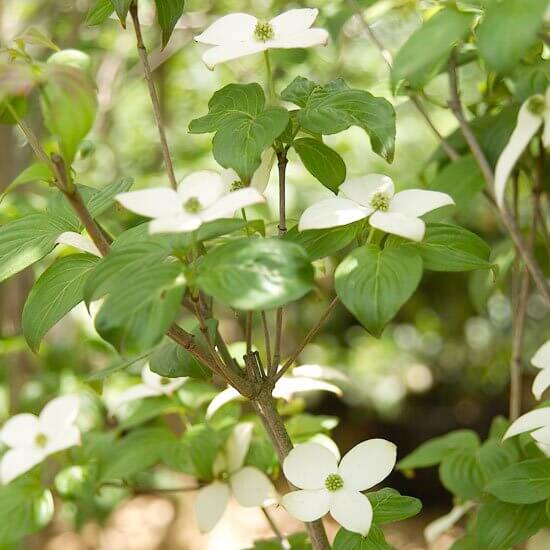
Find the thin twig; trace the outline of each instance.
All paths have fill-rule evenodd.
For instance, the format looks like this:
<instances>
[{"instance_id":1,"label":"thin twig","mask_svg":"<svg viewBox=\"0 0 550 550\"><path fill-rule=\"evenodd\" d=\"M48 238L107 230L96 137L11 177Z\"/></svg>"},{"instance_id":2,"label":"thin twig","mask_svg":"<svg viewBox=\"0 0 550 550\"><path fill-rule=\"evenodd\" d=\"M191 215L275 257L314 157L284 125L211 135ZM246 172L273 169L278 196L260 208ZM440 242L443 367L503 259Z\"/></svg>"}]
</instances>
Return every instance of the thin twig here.
<instances>
[{"instance_id":1,"label":"thin twig","mask_svg":"<svg viewBox=\"0 0 550 550\"><path fill-rule=\"evenodd\" d=\"M260 508L277 539L280 541L281 545L287 545L287 540L282 534L280 530L268 511L264 506Z\"/></svg>"},{"instance_id":2,"label":"thin twig","mask_svg":"<svg viewBox=\"0 0 550 550\"><path fill-rule=\"evenodd\" d=\"M452 56L449 65L450 98L449 105L459 124L462 133L486 181L489 192L494 199L495 196L494 185L495 181L493 171L468 122L465 117L460 99L458 79L455 60ZM512 238L515 246L526 265L538 289L546 303L550 305L550 289L543 274L541 269L524 239L508 206L505 204L503 208L499 210L503 224Z\"/></svg>"},{"instance_id":3,"label":"thin twig","mask_svg":"<svg viewBox=\"0 0 550 550\"><path fill-rule=\"evenodd\" d=\"M262 310L261 313L261 319L263 328L265 347L265 355L267 363L267 371L269 377L273 374L272 369L271 341L270 336L269 329L266 312Z\"/></svg>"},{"instance_id":4,"label":"thin twig","mask_svg":"<svg viewBox=\"0 0 550 550\"><path fill-rule=\"evenodd\" d=\"M279 380L292 365L309 342L316 336L339 302L339 298L335 297L331 302L315 325L308 333L302 342L298 346L277 373L275 377L275 381Z\"/></svg>"},{"instance_id":5,"label":"thin twig","mask_svg":"<svg viewBox=\"0 0 550 550\"><path fill-rule=\"evenodd\" d=\"M247 354L250 354L252 349L252 339L253 311L247 311L245 319L245 332L246 350Z\"/></svg>"},{"instance_id":6,"label":"thin twig","mask_svg":"<svg viewBox=\"0 0 550 550\"><path fill-rule=\"evenodd\" d=\"M159 135L163 158L170 184L173 189L177 189L177 183L170 154L167 141L164 123L163 124L162 112L158 95L153 78L146 48L144 44L139 18L137 2L134 1L130 6L130 12L133 22L137 45L138 52L147 84L153 108L154 115Z\"/></svg>"}]
</instances>

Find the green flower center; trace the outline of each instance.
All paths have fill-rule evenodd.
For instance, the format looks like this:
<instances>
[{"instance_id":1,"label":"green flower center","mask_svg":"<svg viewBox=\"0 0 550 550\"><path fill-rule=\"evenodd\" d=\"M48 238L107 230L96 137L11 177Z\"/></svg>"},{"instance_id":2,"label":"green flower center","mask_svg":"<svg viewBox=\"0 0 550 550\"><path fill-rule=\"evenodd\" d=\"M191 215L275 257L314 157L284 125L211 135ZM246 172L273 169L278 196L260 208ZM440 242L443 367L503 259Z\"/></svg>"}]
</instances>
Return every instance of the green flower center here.
<instances>
[{"instance_id":1,"label":"green flower center","mask_svg":"<svg viewBox=\"0 0 550 550\"><path fill-rule=\"evenodd\" d=\"M530 112L535 115L542 115L545 109L545 97L539 94L534 96L529 99L527 107Z\"/></svg>"},{"instance_id":2,"label":"green flower center","mask_svg":"<svg viewBox=\"0 0 550 550\"><path fill-rule=\"evenodd\" d=\"M375 210L386 211L388 210L390 201L389 197L383 192L377 192L372 195L370 202L371 207L375 209Z\"/></svg>"},{"instance_id":3,"label":"green flower center","mask_svg":"<svg viewBox=\"0 0 550 550\"><path fill-rule=\"evenodd\" d=\"M256 26L254 32L254 36L258 41L265 42L274 38L274 30L272 26L269 22L265 21L259 21Z\"/></svg>"},{"instance_id":4,"label":"green flower center","mask_svg":"<svg viewBox=\"0 0 550 550\"><path fill-rule=\"evenodd\" d=\"M185 211L192 214L197 213L202 209L202 206L199 200L195 197L192 197L187 200L183 206Z\"/></svg>"},{"instance_id":5,"label":"green flower center","mask_svg":"<svg viewBox=\"0 0 550 550\"><path fill-rule=\"evenodd\" d=\"M328 491L334 492L343 488L344 486L344 482L342 478L339 474L330 474L325 480L325 486Z\"/></svg>"},{"instance_id":6,"label":"green flower center","mask_svg":"<svg viewBox=\"0 0 550 550\"><path fill-rule=\"evenodd\" d=\"M239 180L237 180L233 182L230 187L230 191L233 192L240 189L244 188L245 186L243 182Z\"/></svg>"},{"instance_id":7,"label":"green flower center","mask_svg":"<svg viewBox=\"0 0 550 550\"><path fill-rule=\"evenodd\" d=\"M39 447L44 448L46 445L48 440L46 436L43 434L40 433L36 435L35 440L35 444Z\"/></svg>"}]
</instances>

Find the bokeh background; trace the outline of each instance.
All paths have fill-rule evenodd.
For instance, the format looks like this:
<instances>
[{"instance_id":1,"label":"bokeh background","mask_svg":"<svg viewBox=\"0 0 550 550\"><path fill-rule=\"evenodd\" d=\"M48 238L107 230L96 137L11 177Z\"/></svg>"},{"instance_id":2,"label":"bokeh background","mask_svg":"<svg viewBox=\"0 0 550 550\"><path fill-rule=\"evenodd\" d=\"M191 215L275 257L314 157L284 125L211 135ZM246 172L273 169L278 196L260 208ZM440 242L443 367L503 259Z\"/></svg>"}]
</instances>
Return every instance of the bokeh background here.
<instances>
[{"instance_id":1,"label":"bokeh background","mask_svg":"<svg viewBox=\"0 0 550 550\"><path fill-rule=\"evenodd\" d=\"M514 256L486 199L480 194L461 197L453 218L489 242L502 271L494 282L488 272L438 274L427 272L418 291L379 340L370 337L341 306L301 357L301 363L314 363L338 368L349 377L343 398L320 396L308 400L308 411L326 415L327 426L335 425L333 435L343 452L362 439L381 436L396 442L401 458L427 439L461 427L473 428L484 437L495 414L507 414L509 364L515 278ZM343 76L348 84L384 96L395 104L397 115L397 146L394 164L388 165L372 153L367 135L356 127L326 140L345 159L350 177L378 171L392 176L398 189L431 186L436 176L437 140L408 99L391 97L387 67L346 0L187 0L187 10L165 51L160 52L157 26L144 28L162 104L170 146L178 179L196 169L217 168L210 152L210 137L187 134L189 120L205 112L211 93L230 82L265 81L261 55L239 60L208 71L200 60L202 49L192 38L218 15L242 10L266 19L291 7L319 7L318 25L330 29L331 41L325 49L273 52L277 90L281 90L298 74L321 82ZM36 26L62 48L75 47L91 55L99 96L99 115L86 145L89 152L77 161L78 182L97 188L123 175L136 178L136 188L166 184L150 102L137 57L132 30L123 30L115 19L93 29L83 24L91 0L0 0L0 40L3 46L28 26ZM35 409L60 389L90 389L84 381L87 374L113 363L117 357L96 335L84 309L78 308L50 333L38 357L29 352L20 331L21 308L39 268L29 269L0 286L0 423L13 412ZM173 498L143 495L121 503L116 494L104 498L105 523L87 522L78 535L72 527L77 510L65 509L47 531L28 540L28 548L62 549L230 549L246 547L254 537L270 535L261 513L232 509L210 537L196 538L189 495ZM396 472L387 482L403 493L419 497L425 505L421 516L388 531L388 539L399 549L423 548L422 527L431 519L447 511L453 503L438 481L436 469L419 471L411 480ZM419 8L428 9L438 3L410 0L363 0L360 4L379 37L393 53L421 23ZM288 353L316 320L329 297L336 258L317 262L319 291L288 309L285 349ZM28 164L31 155L20 134L11 127L0 125L0 191ZM288 192L290 217L294 219L311 202L329 193L291 157ZM550 320L535 292L529 298L524 359L525 366L524 407L530 406L528 359L549 333ZM45 207L46 193L33 185L19 188L0 205L0 224L20 216L25 210ZM447 83L443 75L429 85L427 107L434 123L444 135L455 129L455 121L445 108ZM465 102L474 101L482 84L482 72L472 63L462 70ZM243 338L235 319L226 312L221 328L231 341ZM270 219L276 219L276 190L273 180L268 189ZM125 387L131 374L118 374L107 382L108 388ZM115 233L124 228L125 212L105 223ZM140 0L144 23L154 17L147 0ZM27 115L31 125L41 132L37 107ZM284 529L294 528L290 518L278 512ZM92 426L99 412L91 404L87 415ZM48 52L35 46L33 54L47 58Z\"/></svg>"}]
</instances>

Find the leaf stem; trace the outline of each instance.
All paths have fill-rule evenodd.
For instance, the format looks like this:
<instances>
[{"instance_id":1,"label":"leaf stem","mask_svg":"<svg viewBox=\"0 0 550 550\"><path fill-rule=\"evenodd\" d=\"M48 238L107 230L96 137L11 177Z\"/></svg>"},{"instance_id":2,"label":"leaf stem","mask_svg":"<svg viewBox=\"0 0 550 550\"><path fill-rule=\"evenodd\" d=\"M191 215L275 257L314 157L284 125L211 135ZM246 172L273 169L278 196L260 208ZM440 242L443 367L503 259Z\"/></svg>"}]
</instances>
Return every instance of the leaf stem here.
<instances>
[{"instance_id":1,"label":"leaf stem","mask_svg":"<svg viewBox=\"0 0 550 550\"><path fill-rule=\"evenodd\" d=\"M154 116L158 130L163 158L170 184L173 189L177 189L177 183L170 154L167 141L164 122L163 123L162 112L158 95L153 78L146 48L144 44L139 18L137 1L131 3L129 10L133 21L138 53L140 59L152 104Z\"/></svg>"},{"instance_id":2,"label":"leaf stem","mask_svg":"<svg viewBox=\"0 0 550 550\"><path fill-rule=\"evenodd\" d=\"M282 534L280 530L274 520L271 516L269 512L264 506L260 508L277 539L280 541L281 545L286 544L287 540Z\"/></svg>"}]
</instances>

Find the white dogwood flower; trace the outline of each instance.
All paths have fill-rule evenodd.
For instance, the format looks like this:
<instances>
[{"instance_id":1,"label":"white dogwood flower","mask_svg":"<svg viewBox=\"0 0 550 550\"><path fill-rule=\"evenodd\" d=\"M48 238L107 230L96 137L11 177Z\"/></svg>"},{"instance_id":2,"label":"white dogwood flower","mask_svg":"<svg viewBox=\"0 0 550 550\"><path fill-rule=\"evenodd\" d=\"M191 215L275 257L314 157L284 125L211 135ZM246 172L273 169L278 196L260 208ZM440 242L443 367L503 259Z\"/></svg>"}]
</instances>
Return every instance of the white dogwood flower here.
<instances>
[{"instance_id":1,"label":"white dogwood flower","mask_svg":"<svg viewBox=\"0 0 550 550\"><path fill-rule=\"evenodd\" d=\"M251 466L244 466L245 459L249 449L253 430L253 423L246 422L237 424L214 461L213 472L215 479L212 483L200 489L195 500L195 510L196 518L200 531L204 533L212 530L222 516L232 494L242 507L256 507L269 505L276 501L277 493L270 479L260 470Z\"/></svg>"},{"instance_id":2,"label":"white dogwood flower","mask_svg":"<svg viewBox=\"0 0 550 550\"><path fill-rule=\"evenodd\" d=\"M177 191L169 188L155 188L122 193L116 196L116 200L127 209L137 214L154 219L149 226L150 234L163 233L191 232L199 228L203 223L226 217L232 217L237 210L265 201L264 197L258 190L251 187L240 188L232 191L232 186L228 178L212 171L200 171L191 174L183 179L179 185Z\"/></svg>"},{"instance_id":3,"label":"white dogwood flower","mask_svg":"<svg viewBox=\"0 0 550 550\"><path fill-rule=\"evenodd\" d=\"M101 257L101 254L95 245L91 240L77 232L64 232L55 240L56 244L61 244L69 246L99 257Z\"/></svg>"},{"instance_id":4,"label":"white dogwood flower","mask_svg":"<svg viewBox=\"0 0 550 550\"><path fill-rule=\"evenodd\" d=\"M218 64L271 49L308 48L318 46L323 46L328 43L329 35L326 30L319 28L311 28L318 14L318 9L292 9L268 21L261 21L251 15L243 13L234 13L222 17L195 38L197 42L213 46L203 54L203 61L209 69L213 69Z\"/></svg>"},{"instance_id":5,"label":"white dogwood flower","mask_svg":"<svg viewBox=\"0 0 550 550\"><path fill-rule=\"evenodd\" d=\"M541 369L537 376L536 376L532 386L532 391L536 399L540 400L542 395L547 388L550 387L550 340L547 340L537 351L532 358L530 363L536 368Z\"/></svg>"},{"instance_id":6,"label":"white dogwood flower","mask_svg":"<svg viewBox=\"0 0 550 550\"><path fill-rule=\"evenodd\" d=\"M319 519L329 512L336 521L346 529L366 536L370 530L373 512L369 499L362 492L378 484L390 474L396 464L396 446L391 442L381 439L371 439L358 444L347 453L338 464L336 457L325 447L315 443L305 443L294 448L286 458L283 464L283 470L287 480L302 490L290 492L283 497L282 503L288 512L299 520L308 522Z\"/></svg>"},{"instance_id":7,"label":"white dogwood flower","mask_svg":"<svg viewBox=\"0 0 550 550\"><path fill-rule=\"evenodd\" d=\"M14 416L7 421L0 432L0 440L10 448L0 459L0 481L5 484L31 469L43 461L50 455L71 447L80 444L80 432L75 423L78 414L79 400L76 395L66 395L54 399L45 405L39 416L28 413L24 413Z\"/></svg>"},{"instance_id":8,"label":"white dogwood flower","mask_svg":"<svg viewBox=\"0 0 550 550\"><path fill-rule=\"evenodd\" d=\"M151 397L170 396L177 390L187 381L187 377L170 378L161 376L151 371L149 364L145 364L141 372L142 383L133 386L123 392L116 400L114 409L133 401Z\"/></svg>"},{"instance_id":9,"label":"white dogwood flower","mask_svg":"<svg viewBox=\"0 0 550 550\"><path fill-rule=\"evenodd\" d=\"M513 169L521 155L525 150L540 127L544 124L542 139L545 148L550 147L550 87L548 87L545 95L536 95L529 98L523 103L519 111L516 126L507 144L499 157L495 170L495 194L497 203L501 209L504 205L505 192L508 179Z\"/></svg>"},{"instance_id":10,"label":"white dogwood flower","mask_svg":"<svg viewBox=\"0 0 550 550\"><path fill-rule=\"evenodd\" d=\"M518 435L524 433L530 432L531 437L534 439L538 447L546 454L550 457L550 407L542 407L544 408L535 409L521 416L513 422L506 432L503 439L507 439Z\"/></svg>"},{"instance_id":11,"label":"white dogwood flower","mask_svg":"<svg viewBox=\"0 0 550 550\"><path fill-rule=\"evenodd\" d=\"M287 401L291 400L295 394L299 393L315 391L325 391L333 393L341 397L343 391L337 386L328 382L303 376L296 376L290 375L283 377L277 381L272 393L275 398L283 399ZM241 394L232 387L228 387L224 390L215 396L209 405L206 412L206 417L211 418L218 409L230 402L242 398Z\"/></svg>"},{"instance_id":12,"label":"white dogwood flower","mask_svg":"<svg viewBox=\"0 0 550 550\"><path fill-rule=\"evenodd\" d=\"M440 207L454 204L453 199L445 193L425 190L411 189L395 193L393 180L389 177L379 174L370 174L361 178L346 181L340 186L338 196L320 201L305 210L299 221L299 230L320 229L346 225L369 217L369 223L374 228L416 241L422 241L425 231L425 222L419 217Z\"/></svg>"}]
</instances>

